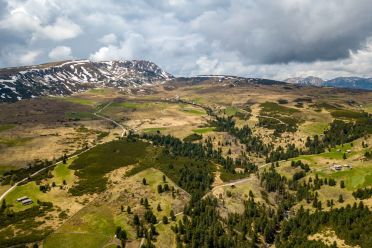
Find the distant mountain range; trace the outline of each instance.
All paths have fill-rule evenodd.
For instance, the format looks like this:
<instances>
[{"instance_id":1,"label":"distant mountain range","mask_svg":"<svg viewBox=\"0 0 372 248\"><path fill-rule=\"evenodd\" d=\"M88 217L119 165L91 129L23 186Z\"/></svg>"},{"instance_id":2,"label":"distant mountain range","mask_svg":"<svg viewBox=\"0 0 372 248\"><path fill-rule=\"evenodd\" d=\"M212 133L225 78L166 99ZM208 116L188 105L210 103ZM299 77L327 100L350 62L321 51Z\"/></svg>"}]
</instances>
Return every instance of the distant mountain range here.
<instances>
[{"instance_id":1,"label":"distant mountain range","mask_svg":"<svg viewBox=\"0 0 372 248\"><path fill-rule=\"evenodd\" d=\"M122 61L111 61L95 62L87 60L76 60L72 61L66 61L30 66L8 68L0 69L0 102L10 102L42 96L62 96L80 92L90 89L100 87L112 87L122 89L165 82L175 78L172 75L166 72L154 63L142 60ZM297 77L285 79L286 83L308 86L324 86L348 88L372 90L372 78L345 77L341 77L326 81L317 77ZM189 78L196 82L208 80L214 80L220 83L224 83L228 82L229 86L249 83L271 85L285 82L256 78L248 78L224 75L203 75ZM180 82L184 81L182 77L172 81L174 83Z\"/></svg>"},{"instance_id":2,"label":"distant mountain range","mask_svg":"<svg viewBox=\"0 0 372 248\"><path fill-rule=\"evenodd\" d=\"M118 88L137 87L143 85L147 85L172 79L172 75L164 71L154 63L147 61L140 60L126 61L115 61L95 62L87 60L79 60L75 61L67 61L31 66L8 68L0 69L0 102L11 102L19 100L48 95L68 95L97 87L114 87Z\"/></svg>"},{"instance_id":3,"label":"distant mountain range","mask_svg":"<svg viewBox=\"0 0 372 248\"><path fill-rule=\"evenodd\" d=\"M332 87L357 89L372 90L372 78L349 77L340 77L329 80L324 80L320 78L311 76L303 78L299 77L289 78L285 80L284 81L288 83L295 84L303 85L322 86Z\"/></svg>"}]
</instances>

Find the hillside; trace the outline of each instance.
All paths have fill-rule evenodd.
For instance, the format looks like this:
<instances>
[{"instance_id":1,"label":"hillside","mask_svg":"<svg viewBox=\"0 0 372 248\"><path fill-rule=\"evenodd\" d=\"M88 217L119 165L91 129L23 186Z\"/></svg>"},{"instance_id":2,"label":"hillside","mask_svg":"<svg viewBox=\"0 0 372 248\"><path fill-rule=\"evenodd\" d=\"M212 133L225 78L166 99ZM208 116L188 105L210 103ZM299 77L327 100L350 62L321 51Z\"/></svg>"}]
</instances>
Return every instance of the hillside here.
<instances>
[{"instance_id":1,"label":"hillside","mask_svg":"<svg viewBox=\"0 0 372 248\"><path fill-rule=\"evenodd\" d=\"M151 84L171 79L173 76L163 70L154 63L147 61L115 61L95 62L87 60L77 60L73 61L57 62L33 66L10 68L0 69L0 101L5 102L12 102L23 99L33 98L39 96L55 95L62 96L80 92L97 87L114 87L120 89L131 87L135 87L147 84Z\"/></svg>"},{"instance_id":2,"label":"hillside","mask_svg":"<svg viewBox=\"0 0 372 248\"><path fill-rule=\"evenodd\" d=\"M289 78L285 80L284 81L288 83L302 85L306 86L329 87L342 88L357 89L368 90L372 90L372 79L370 78L352 77L339 77L332 79L328 80L324 80L320 78L311 76L303 78L299 77Z\"/></svg>"},{"instance_id":3,"label":"hillside","mask_svg":"<svg viewBox=\"0 0 372 248\"><path fill-rule=\"evenodd\" d=\"M145 69L132 70L133 77L143 78L141 87L118 88L110 81L92 82L87 85L104 85L65 96L44 96L0 104L0 201L0 247L21 246L63 247L68 248L80 246L96 248L103 247L178 247L190 245L196 247L322 247L349 246L370 247L371 194L372 180L371 146L372 142L372 92L328 87L301 86L272 80L221 75L206 75L174 78L144 73ZM88 68L73 65L78 74ZM153 83L149 78L163 78L162 83ZM26 202L17 199L27 197Z\"/></svg>"}]
</instances>

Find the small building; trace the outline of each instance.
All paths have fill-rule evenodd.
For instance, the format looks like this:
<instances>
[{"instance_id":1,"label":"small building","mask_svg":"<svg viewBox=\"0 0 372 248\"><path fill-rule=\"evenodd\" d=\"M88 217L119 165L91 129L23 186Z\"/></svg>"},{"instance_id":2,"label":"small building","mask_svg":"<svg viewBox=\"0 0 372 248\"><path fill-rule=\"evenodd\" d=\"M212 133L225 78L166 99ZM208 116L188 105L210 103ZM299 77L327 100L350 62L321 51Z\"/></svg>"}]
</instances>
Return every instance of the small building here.
<instances>
[{"instance_id":1,"label":"small building","mask_svg":"<svg viewBox=\"0 0 372 248\"><path fill-rule=\"evenodd\" d=\"M34 202L30 199L28 198L22 201L22 205L24 205L24 206L32 204Z\"/></svg>"},{"instance_id":2,"label":"small building","mask_svg":"<svg viewBox=\"0 0 372 248\"><path fill-rule=\"evenodd\" d=\"M342 166L337 164L334 164L333 167L336 171L338 171L342 170Z\"/></svg>"},{"instance_id":3,"label":"small building","mask_svg":"<svg viewBox=\"0 0 372 248\"><path fill-rule=\"evenodd\" d=\"M26 196L21 197L16 199L17 202L21 202L27 199L30 199Z\"/></svg>"},{"instance_id":4,"label":"small building","mask_svg":"<svg viewBox=\"0 0 372 248\"><path fill-rule=\"evenodd\" d=\"M351 153L351 150L349 149L345 151L348 153Z\"/></svg>"}]
</instances>

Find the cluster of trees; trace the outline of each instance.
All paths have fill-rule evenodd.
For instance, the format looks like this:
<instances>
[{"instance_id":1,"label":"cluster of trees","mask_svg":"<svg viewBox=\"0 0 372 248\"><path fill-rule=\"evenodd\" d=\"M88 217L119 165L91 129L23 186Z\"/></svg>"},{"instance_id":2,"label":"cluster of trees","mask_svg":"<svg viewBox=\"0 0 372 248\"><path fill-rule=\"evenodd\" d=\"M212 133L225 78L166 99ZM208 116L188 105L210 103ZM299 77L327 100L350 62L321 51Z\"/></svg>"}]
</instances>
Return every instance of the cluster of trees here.
<instances>
[{"instance_id":1,"label":"cluster of trees","mask_svg":"<svg viewBox=\"0 0 372 248\"><path fill-rule=\"evenodd\" d=\"M158 193L161 193L170 191L170 188L168 184L166 184L168 183L164 184L164 186L160 184L157 186L157 189Z\"/></svg>"},{"instance_id":2,"label":"cluster of trees","mask_svg":"<svg viewBox=\"0 0 372 248\"><path fill-rule=\"evenodd\" d=\"M326 146L333 147L342 144L347 143L364 136L365 135L372 132L372 117L369 117L367 120L363 121L350 122L346 122L339 120L335 120L331 123L329 128L324 132L324 136L323 141Z\"/></svg>"},{"instance_id":3,"label":"cluster of trees","mask_svg":"<svg viewBox=\"0 0 372 248\"><path fill-rule=\"evenodd\" d=\"M286 123L283 122L283 121L273 117L274 118L260 116L258 125L261 127L264 127L270 129L274 129L274 136L280 136L282 133L287 132L296 132L298 128L297 124L292 118L286 117L284 117L280 118L286 121Z\"/></svg>"},{"instance_id":4,"label":"cluster of trees","mask_svg":"<svg viewBox=\"0 0 372 248\"><path fill-rule=\"evenodd\" d=\"M309 165L304 163L300 160L296 161L292 161L291 163L291 166L295 168L298 167L299 167L305 171L306 172L310 171L310 169Z\"/></svg>"},{"instance_id":5,"label":"cluster of trees","mask_svg":"<svg viewBox=\"0 0 372 248\"><path fill-rule=\"evenodd\" d=\"M177 184L191 194L192 200L193 201L200 199L206 192L206 191L210 189L210 185L212 184L214 179L213 175L210 170L206 164L199 166L185 166L179 170L179 174L180 172L180 177Z\"/></svg>"},{"instance_id":6,"label":"cluster of trees","mask_svg":"<svg viewBox=\"0 0 372 248\"><path fill-rule=\"evenodd\" d=\"M290 158L296 157L302 154L302 150L298 149L294 144L287 144L285 148L281 147L283 146L279 146L275 149L272 149L271 153L266 157L266 162L274 162L284 160L286 160Z\"/></svg>"},{"instance_id":7,"label":"cluster of trees","mask_svg":"<svg viewBox=\"0 0 372 248\"><path fill-rule=\"evenodd\" d=\"M252 130L246 125L241 128L235 127L235 122L232 116L226 117L218 117L218 115L211 124L216 127L216 131L227 132L231 135L237 138L240 142L240 143L245 145L247 152L254 152L258 154L266 155L270 152L270 147L264 144L259 137L253 135Z\"/></svg>"},{"instance_id":8,"label":"cluster of trees","mask_svg":"<svg viewBox=\"0 0 372 248\"><path fill-rule=\"evenodd\" d=\"M184 216L172 229L176 234L177 247L182 247L186 244L186 247L214 247L218 248L227 247L236 247L236 241L233 235L226 232L220 220L219 214L217 210L217 199L209 197L208 198L186 205L184 211Z\"/></svg>"},{"instance_id":9,"label":"cluster of trees","mask_svg":"<svg viewBox=\"0 0 372 248\"><path fill-rule=\"evenodd\" d=\"M128 239L127 232L119 226L119 227L116 228L115 234L116 238L120 240L121 242L121 247L124 248L126 245L126 240Z\"/></svg>"},{"instance_id":10,"label":"cluster of trees","mask_svg":"<svg viewBox=\"0 0 372 248\"><path fill-rule=\"evenodd\" d=\"M38 201L38 205L24 210L22 211L15 212L10 209L5 200L3 200L0 209L0 228L8 226L14 224L18 224L24 221L29 220L33 220L37 217L40 217L45 215L45 214L53 209L53 204L49 202L46 202Z\"/></svg>"},{"instance_id":11,"label":"cluster of trees","mask_svg":"<svg viewBox=\"0 0 372 248\"><path fill-rule=\"evenodd\" d=\"M371 197L372 197L372 188L363 188L365 189L359 188L361 189L358 189L354 192L352 193L355 198L358 198L364 200L362 199L367 199Z\"/></svg>"},{"instance_id":12,"label":"cluster of trees","mask_svg":"<svg viewBox=\"0 0 372 248\"><path fill-rule=\"evenodd\" d=\"M38 171L43 168L50 166L54 163L53 162L48 160L37 160L32 163L29 163L26 167L13 170L11 170L4 172L2 177L0 179L1 184L3 185L12 184L21 180L28 177L28 180L38 180L41 178L45 178L50 177L51 174L46 170L42 174L37 177L31 178L30 176L37 171Z\"/></svg>"},{"instance_id":13,"label":"cluster of trees","mask_svg":"<svg viewBox=\"0 0 372 248\"><path fill-rule=\"evenodd\" d=\"M349 205L345 208L334 209L329 211L316 211L315 213L311 214L309 210L306 211L301 207L295 216L283 222L280 234L277 237L275 243L276 247L308 247L309 241L307 240L307 236L318 232L323 228L330 228L335 231L338 237L346 241L347 244L352 245L358 245L362 247L372 247L372 239L369 237L372 230L371 222L372 224L372 213L361 201L358 206L356 203L352 206Z\"/></svg>"},{"instance_id":14,"label":"cluster of trees","mask_svg":"<svg viewBox=\"0 0 372 248\"><path fill-rule=\"evenodd\" d=\"M279 147L271 152L267 158L267 162L273 162L282 160L286 160L293 157L296 157L302 154L317 154L325 152L326 148L334 147L337 145L341 145L345 143L350 142L367 134L372 132L372 118L369 118L367 125L363 122L346 122L339 120L335 120L331 123L329 128L325 131L322 139L321 140L317 134L313 138L307 137L305 144L306 150L297 149L294 144L287 145L286 149Z\"/></svg>"},{"instance_id":15,"label":"cluster of trees","mask_svg":"<svg viewBox=\"0 0 372 248\"><path fill-rule=\"evenodd\" d=\"M222 156L222 151L213 149L212 139L206 139L205 144L188 142L183 142L179 139L169 135L165 136L157 134L144 134L142 138L149 140L155 145L163 147L163 155L171 158L186 157L203 163L198 163L186 165L178 169L178 180L177 178L178 185L182 187L191 194L195 194L196 198L204 194L213 181L212 171L209 164L209 161L213 161L221 165L225 174L235 175L237 173L235 169L238 167L244 169L244 175L257 171L257 166L247 160L239 159L233 159L229 157L226 158ZM173 169L174 165L170 165L169 169Z\"/></svg>"}]
</instances>

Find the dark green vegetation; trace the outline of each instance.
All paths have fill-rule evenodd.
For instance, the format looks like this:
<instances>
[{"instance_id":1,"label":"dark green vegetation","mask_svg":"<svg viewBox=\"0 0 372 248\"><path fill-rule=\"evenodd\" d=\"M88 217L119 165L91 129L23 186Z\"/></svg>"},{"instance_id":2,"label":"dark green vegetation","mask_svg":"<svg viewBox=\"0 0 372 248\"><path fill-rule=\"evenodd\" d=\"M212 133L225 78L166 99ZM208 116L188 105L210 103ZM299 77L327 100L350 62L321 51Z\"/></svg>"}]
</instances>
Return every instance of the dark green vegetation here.
<instances>
[{"instance_id":1,"label":"dark green vegetation","mask_svg":"<svg viewBox=\"0 0 372 248\"><path fill-rule=\"evenodd\" d=\"M27 181L36 180L42 178L47 174L48 170L37 177L32 177L31 179L30 175L41 169L52 165L52 162L47 160L43 161L37 160L30 164L26 167L13 170L11 170L4 172L1 178L1 184L3 185L12 184L21 180L25 178L29 178L28 179Z\"/></svg>"},{"instance_id":2,"label":"dark green vegetation","mask_svg":"<svg viewBox=\"0 0 372 248\"><path fill-rule=\"evenodd\" d=\"M196 133L192 133L194 134L191 134L183 139L184 142L191 142L195 141L200 140L204 137L203 136Z\"/></svg>"},{"instance_id":3,"label":"dark green vegetation","mask_svg":"<svg viewBox=\"0 0 372 248\"><path fill-rule=\"evenodd\" d=\"M361 203L359 205L355 204L351 207L349 204L346 208L335 209L327 212L323 211L318 211L312 214L302 208L297 213L297 214L288 220L283 222L282 230L276 241L276 247L309 247L312 241L307 240L307 236L318 232L325 228L331 228L336 232L337 236L343 239L348 245L358 245L363 248L372 247L372 240L370 235L372 231L372 226L369 224L372 223L372 212Z\"/></svg>"},{"instance_id":4,"label":"dark green vegetation","mask_svg":"<svg viewBox=\"0 0 372 248\"><path fill-rule=\"evenodd\" d=\"M178 246L185 245L189 247L259 247L269 244L273 244L277 247L330 247L320 241L308 240L308 236L329 228L335 231L337 236L343 239L348 245L358 245L362 247L371 247L372 242L370 238L371 228L369 224L372 220L372 212L361 203L336 209L332 209L327 212L322 211L322 204L317 198L315 191L325 185L335 186L335 182L331 180L316 179L309 179L309 183L300 183L296 180L288 180L277 173L273 167L268 171L261 174L261 183L267 192L274 192L278 195L276 201L277 209L256 202L251 192L248 200L244 202L244 210L243 214L230 213L227 219L223 219L219 216L217 199L209 198L186 205L184 213L190 218L184 217L172 230L177 234L176 239ZM309 201L313 201L313 207L317 210L313 213L301 207L297 214L289 217L289 209L304 198ZM306 165L298 161L293 163L293 167L303 167L305 175Z\"/></svg>"},{"instance_id":5,"label":"dark green vegetation","mask_svg":"<svg viewBox=\"0 0 372 248\"><path fill-rule=\"evenodd\" d=\"M365 188L363 189L357 189L354 193L353 191L353 196L356 198L358 198L362 200L364 199L368 199L368 198L372 197L372 188Z\"/></svg>"},{"instance_id":6,"label":"dark green vegetation","mask_svg":"<svg viewBox=\"0 0 372 248\"><path fill-rule=\"evenodd\" d=\"M2 132L13 128L16 126L13 124L2 124L4 125L0 125L0 132Z\"/></svg>"},{"instance_id":7,"label":"dark green vegetation","mask_svg":"<svg viewBox=\"0 0 372 248\"><path fill-rule=\"evenodd\" d=\"M246 152L250 154L252 153L257 155L266 157L266 162L273 162L295 157L301 154L301 151L294 146L293 144L289 144L285 147L278 146L275 150L273 144L265 144L261 139L261 138L253 134L252 130L246 125L241 128L237 128L235 125L235 121L230 117L226 118L222 117L216 117L212 124L216 127L216 131L227 132L231 135L235 137L239 140L241 144L244 144L246 148Z\"/></svg>"},{"instance_id":8,"label":"dark green vegetation","mask_svg":"<svg viewBox=\"0 0 372 248\"><path fill-rule=\"evenodd\" d=\"M32 207L23 211L15 212L11 211L9 207L4 200L0 209L0 228L3 228L0 232L0 247L9 247L15 245L25 244L43 239L53 231L49 228L45 228L42 230L36 228L40 225L44 223L40 221L35 221L35 218L44 216L53 209L53 204L46 202L38 202L38 206ZM16 235L14 229L18 229Z\"/></svg>"},{"instance_id":9,"label":"dark green vegetation","mask_svg":"<svg viewBox=\"0 0 372 248\"><path fill-rule=\"evenodd\" d=\"M111 171L121 167L135 164L145 157L148 144L139 140L133 141L125 139L123 140L118 140L97 146L79 156L70 166L70 168L76 170L75 174L79 177L79 180L75 186L69 190L72 195L82 195L88 193L98 193L104 191L106 188L107 180L104 176Z\"/></svg>"},{"instance_id":10,"label":"dark green vegetation","mask_svg":"<svg viewBox=\"0 0 372 248\"><path fill-rule=\"evenodd\" d=\"M302 113L299 110L292 108L280 105L276 103L270 102L265 102L260 105L261 109L259 119L259 126L266 127L264 128L274 129L274 135L279 135L284 132L294 132L298 129L298 124L302 122L298 114ZM279 104L285 104L282 100Z\"/></svg>"},{"instance_id":11,"label":"dark green vegetation","mask_svg":"<svg viewBox=\"0 0 372 248\"><path fill-rule=\"evenodd\" d=\"M92 113L88 112L67 112L66 111L65 116L69 121L74 121L87 120L94 119L95 117Z\"/></svg>"},{"instance_id":12,"label":"dark green vegetation","mask_svg":"<svg viewBox=\"0 0 372 248\"><path fill-rule=\"evenodd\" d=\"M210 139L208 139L206 145L187 142L183 142L177 138L171 136L151 135L144 134L143 138L151 141L155 145L163 148L162 155L156 158L154 164L147 164L147 166L152 166L161 170L166 174L180 186L189 192L194 200L200 198L209 188L213 181L213 177L212 173L215 169L211 162L215 162L222 165L222 170L225 179L229 179L236 178L237 173L235 171L236 167L244 168L244 173L239 174L239 176L246 176L255 171L256 171L257 167L249 162L240 160L234 160L230 158L225 158L222 156L220 151L214 150Z\"/></svg>"}]
</instances>

